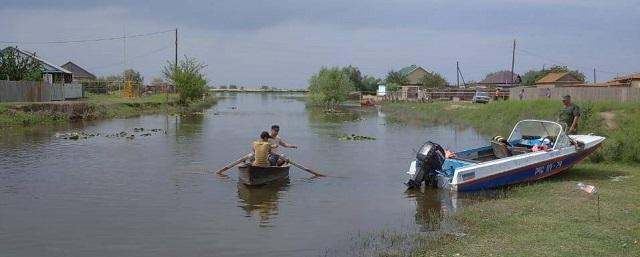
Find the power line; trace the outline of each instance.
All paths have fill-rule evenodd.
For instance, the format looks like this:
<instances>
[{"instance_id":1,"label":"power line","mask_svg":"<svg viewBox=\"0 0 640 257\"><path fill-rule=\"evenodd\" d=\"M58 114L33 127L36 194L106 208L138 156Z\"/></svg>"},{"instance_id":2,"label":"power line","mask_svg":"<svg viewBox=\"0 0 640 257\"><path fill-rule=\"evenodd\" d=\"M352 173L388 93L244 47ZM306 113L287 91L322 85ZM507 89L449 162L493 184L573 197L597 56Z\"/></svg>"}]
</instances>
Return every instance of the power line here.
<instances>
[{"instance_id":1,"label":"power line","mask_svg":"<svg viewBox=\"0 0 640 257\"><path fill-rule=\"evenodd\" d=\"M39 41L41 42L35 41L0 41L0 43L7 44L58 44L77 43L94 42L107 41L124 39L129 38L134 38L150 36L160 34L176 31L172 29L172 30L159 31L139 34L123 36L92 39L73 40L59 41Z\"/></svg>"},{"instance_id":2,"label":"power line","mask_svg":"<svg viewBox=\"0 0 640 257\"><path fill-rule=\"evenodd\" d=\"M128 60L130 60L142 58L162 51L171 48L173 48L173 43L170 45L166 46L138 55L128 58ZM97 70L104 69L122 65L124 63L124 59L123 61L95 67L91 67L88 69Z\"/></svg>"},{"instance_id":3,"label":"power line","mask_svg":"<svg viewBox=\"0 0 640 257\"><path fill-rule=\"evenodd\" d=\"M590 70L594 68L592 67L588 67L576 65L572 65L568 63L556 60L543 56L537 54L530 51L524 50L520 48L516 50L517 52L524 53L524 54L540 58L541 59L552 62L553 63L563 65L575 67L583 69ZM597 72L609 74L614 74L612 75L618 74L614 72L597 69L596 70Z\"/></svg>"}]
</instances>

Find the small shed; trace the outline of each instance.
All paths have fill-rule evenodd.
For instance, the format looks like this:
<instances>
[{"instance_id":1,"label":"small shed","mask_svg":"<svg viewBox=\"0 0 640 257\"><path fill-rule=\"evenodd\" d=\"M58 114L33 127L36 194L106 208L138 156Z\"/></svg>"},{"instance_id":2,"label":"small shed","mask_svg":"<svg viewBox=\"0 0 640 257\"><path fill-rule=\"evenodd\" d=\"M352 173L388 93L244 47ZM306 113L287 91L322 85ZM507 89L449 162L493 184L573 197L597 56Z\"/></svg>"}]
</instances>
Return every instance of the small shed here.
<instances>
[{"instance_id":1,"label":"small shed","mask_svg":"<svg viewBox=\"0 0 640 257\"><path fill-rule=\"evenodd\" d=\"M377 96L385 96L386 94L386 86L384 85L378 85L377 94Z\"/></svg>"},{"instance_id":2,"label":"small shed","mask_svg":"<svg viewBox=\"0 0 640 257\"><path fill-rule=\"evenodd\" d=\"M536 87L541 88L550 88L559 87L576 86L585 82L577 78L569 72L552 72L537 80L536 83Z\"/></svg>"}]
</instances>

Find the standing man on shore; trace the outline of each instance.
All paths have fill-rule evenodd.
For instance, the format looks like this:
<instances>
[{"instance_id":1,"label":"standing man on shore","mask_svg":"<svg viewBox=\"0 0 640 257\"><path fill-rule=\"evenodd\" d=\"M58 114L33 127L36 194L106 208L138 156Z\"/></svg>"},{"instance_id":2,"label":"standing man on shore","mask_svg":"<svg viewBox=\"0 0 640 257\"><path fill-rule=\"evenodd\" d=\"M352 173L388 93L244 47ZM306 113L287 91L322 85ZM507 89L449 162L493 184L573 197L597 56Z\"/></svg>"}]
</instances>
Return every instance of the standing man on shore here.
<instances>
[{"instance_id":1,"label":"standing man on shore","mask_svg":"<svg viewBox=\"0 0 640 257\"><path fill-rule=\"evenodd\" d=\"M558 122L564 122L566 125L565 132L570 135L576 135L577 131L578 122L580 117L580 111L579 107L571 102L571 97L567 94L562 97L563 106L560 110L558 118Z\"/></svg>"},{"instance_id":2,"label":"standing man on shore","mask_svg":"<svg viewBox=\"0 0 640 257\"><path fill-rule=\"evenodd\" d=\"M285 142L278 136L279 134L280 127L277 125L273 125L271 128L270 139L269 137L269 142L273 147L269 156L269 162L270 162L272 166L281 166L284 162L284 161L276 151L277 147L281 146L287 148L297 148L297 146L295 145L289 144Z\"/></svg>"}]
</instances>

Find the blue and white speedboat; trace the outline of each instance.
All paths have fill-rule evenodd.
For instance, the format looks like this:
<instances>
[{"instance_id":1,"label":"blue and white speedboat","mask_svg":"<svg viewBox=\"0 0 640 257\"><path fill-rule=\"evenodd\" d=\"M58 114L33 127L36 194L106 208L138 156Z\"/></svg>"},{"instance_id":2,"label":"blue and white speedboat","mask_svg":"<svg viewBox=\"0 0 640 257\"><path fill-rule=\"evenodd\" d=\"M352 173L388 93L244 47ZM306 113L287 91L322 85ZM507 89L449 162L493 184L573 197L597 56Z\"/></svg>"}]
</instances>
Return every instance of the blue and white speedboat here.
<instances>
[{"instance_id":1,"label":"blue and white speedboat","mask_svg":"<svg viewBox=\"0 0 640 257\"><path fill-rule=\"evenodd\" d=\"M570 168L578 162L586 157L599 147L605 138L600 136L590 135L566 135L561 124L552 121L534 120L522 120L516 124L507 140L495 136L487 146L451 153L447 152L438 144L431 142L426 142L417 153L417 160L412 162L409 170L410 180L406 184L410 187L420 187L424 181L427 186L444 188L456 191L472 191L488 189L525 182L537 180L557 174Z\"/></svg>"}]
</instances>

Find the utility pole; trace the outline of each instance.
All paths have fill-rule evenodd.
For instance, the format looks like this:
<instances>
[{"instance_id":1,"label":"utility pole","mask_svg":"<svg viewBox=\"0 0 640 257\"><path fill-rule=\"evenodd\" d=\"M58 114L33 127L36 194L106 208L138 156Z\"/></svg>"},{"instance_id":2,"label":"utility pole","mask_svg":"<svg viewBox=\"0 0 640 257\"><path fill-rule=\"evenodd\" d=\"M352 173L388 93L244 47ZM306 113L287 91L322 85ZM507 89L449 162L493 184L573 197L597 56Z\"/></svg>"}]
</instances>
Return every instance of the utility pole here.
<instances>
[{"instance_id":1,"label":"utility pole","mask_svg":"<svg viewBox=\"0 0 640 257\"><path fill-rule=\"evenodd\" d=\"M593 83L596 84L597 83L596 78L596 70L594 67L593 72Z\"/></svg>"},{"instance_id":2,"label":"utility pole","mask_svg":"<svg viewBox=\"0 0 640 257\"><path fill-rule=\"evenodd\" d=\"M514 71L515 57L515 53L516 41L514 38L513 45L512 59L511 72L511 86L513 85L514 81Z\"/></svg>"},{"instance_id":3,"label":"utility pole","mask_svg":"<svg viewBox=\"0 0 640 257\"><path fill-rule=\"evenodd\" d=\"M177 65L178 57L178 30L179 29L175 28L175 44L174 67L174 72L177 70L178 64ZM169 86L170 85L166 84L165 93L165 103L167 106L168 108L168 96Z\"/></svg>"},{"instance_id":4,"label":"utility pole","mask_svg":"<svg viewBox=\"0 0 640 257\"><path fill-rule=\"evenodd\" d=\"M178 54L178 30L176 27L175 32L175 54L174 63L177 68Z\"/></svg>"},{"instance_id":5,"label":"utility pole","mask_svg":"<svg viewBox=\"0 0 640 257\"><path fill-rule=\"evenodd\" d=\"M459 82L460 76L459 63L457 60L456 65L457 81L457 86L459 89L460 85Z\"/></svg>"},{"instance_id":6,"label":"utility pole","mask_svg":"<svg viewBox=\"0 0 640 257\"><path fill-rule=\"evenodd\" d=\"M122 74L122 83L119 89L120 96L123 96L122 92L125 87L126 79L126 72L125 72L127 68L127 57L126 40L127 36L126 31L126 27L124 28L123 45L123 62L124 68Z\"/></svg>"}]
</instances>

